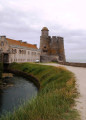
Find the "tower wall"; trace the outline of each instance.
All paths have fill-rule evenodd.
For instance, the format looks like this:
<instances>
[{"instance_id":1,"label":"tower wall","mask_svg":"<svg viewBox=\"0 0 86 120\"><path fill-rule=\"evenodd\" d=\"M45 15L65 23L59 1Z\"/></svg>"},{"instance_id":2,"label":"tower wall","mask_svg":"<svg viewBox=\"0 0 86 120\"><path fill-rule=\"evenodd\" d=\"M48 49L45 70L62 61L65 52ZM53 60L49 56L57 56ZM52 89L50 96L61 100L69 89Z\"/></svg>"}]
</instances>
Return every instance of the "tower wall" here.
<instances>
[{"instance_id":1,"label":"tower wall","mask_svg":"<svg viewBox=\"0 0 86 120\"><path fill-rule=\"evenodd\" d=\"M40 43L41 57L41 62L59 61L65 62L64 45L64 41L62 37L60 37L52 36L52 39L49 35L49 30L45 27L41 30L42 32L40 38Z\"/></svg>"},{"instance_id":2,"label":"tower wall","mask_svg":"<svg viewBox=\"0 0 86 120\"><path fill-rule=\"evenodd\" d=\"M58 55L58 40L56 36L52 36L50 47L51 49L51 55Z\"/></svg>"},{"instance_id":3,"label":"tower wall","mask_svg":"<svg viewBox=\"0 0 86 120\"><path fill-rule=\"evenodd\" d=\"M65 58L64 45L64 41L62 37L57 37L58 41L58 49L59 59L60 61L64 61L65 63Z\"/></svg>"},{"instance_id":4,"label":"tower wall","mask_svg":"<svg viewBox=\"0 0 86 120\"><path fill-rule=\"evenodd\" d=\"M43 29L41 32L41 36L48 37L49 36L49 32L46 30L44 31Z\"/></svg>"},{"instance_id":5,"label":"tower wall","mask_svg":"<svg viewBox=\"0 0 86 120\"><path fill-rule=\"evenodd\" d=\"M8 44L6 40L6 36L0 36L0 51L3 51L4 53L8 51L6 50L9 50L9 48Z\"/></svg>"},{"instance_id":6,"label":"tower wall","mask_svg":"<svg viewBox=\"0 0 86 120\"><path fill-rule=\"evenodd\" d=\"M44 55L49 55L50 53L50 44L51 40L50 37L48 37L40 36L40 46L41 54Z\"/></svg>"}]
</instances>

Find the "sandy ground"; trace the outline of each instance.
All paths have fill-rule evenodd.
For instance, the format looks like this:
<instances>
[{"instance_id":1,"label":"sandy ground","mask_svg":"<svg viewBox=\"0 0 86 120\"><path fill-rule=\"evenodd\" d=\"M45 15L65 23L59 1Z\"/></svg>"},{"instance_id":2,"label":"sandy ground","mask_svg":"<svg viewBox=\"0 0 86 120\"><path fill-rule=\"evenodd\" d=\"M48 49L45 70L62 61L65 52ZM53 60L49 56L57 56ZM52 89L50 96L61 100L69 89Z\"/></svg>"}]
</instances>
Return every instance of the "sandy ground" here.
<instances>
[{"instance_id":1,"label":"sandy ground","mask_svg":"<svg viewBox=\"0 0 86 120\"><path fill-rule=\"evenodd\" d=\"M80 94L79 98L76 99L76 109L80 112L81 118L81 120L86 120L86 68L78 67L66 66L52 63L45 63L45 65L59 66L63 66L67 68L69 70L75 74L76 79L76 83L78 90Z\"/></svg>"}]
</instances>

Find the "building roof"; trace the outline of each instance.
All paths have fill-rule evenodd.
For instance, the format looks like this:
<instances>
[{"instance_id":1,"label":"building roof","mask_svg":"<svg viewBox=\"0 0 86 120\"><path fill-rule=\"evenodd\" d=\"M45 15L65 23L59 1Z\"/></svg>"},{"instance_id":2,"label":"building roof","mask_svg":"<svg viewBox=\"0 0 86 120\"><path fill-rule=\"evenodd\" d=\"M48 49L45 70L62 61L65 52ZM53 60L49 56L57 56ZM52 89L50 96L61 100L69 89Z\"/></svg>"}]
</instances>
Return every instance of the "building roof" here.
<instances>
[{"instance_id":1,"label":"building roof","mask_svg":"<svg viewBox=\"0 0 86 120\"><path fill-rule=\"evenodd\" d=\"M35 45L30 44L23 42L11 39L7 38L5 39L7 40L9 45L14 45L23 46L24 47L37 49L37 46Z\"/></svg>"},{"instance_id":2,"label":"building roof","mask_svg":"<svg viewBox=\"0 0 86 120\"><path fill-rule=\"evenodd\" d=\"M43 27L42 30L43 31L49 31L47 27Z\"/></svg>"}]
</instances>

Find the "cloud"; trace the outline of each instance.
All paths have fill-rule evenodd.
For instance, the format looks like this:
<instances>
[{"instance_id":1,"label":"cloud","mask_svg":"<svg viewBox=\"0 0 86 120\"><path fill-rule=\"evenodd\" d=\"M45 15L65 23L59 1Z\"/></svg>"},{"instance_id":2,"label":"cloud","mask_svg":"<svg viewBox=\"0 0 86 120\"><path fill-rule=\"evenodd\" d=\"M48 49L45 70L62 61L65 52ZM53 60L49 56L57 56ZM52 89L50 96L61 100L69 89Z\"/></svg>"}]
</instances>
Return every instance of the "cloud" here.
<instances>
[{"instance_id":1,"label":"cloud","mask_svg":"<svg viewBox=\"0 0 86 120\"><path fill-rule=\"evenodd\" d=\"M86 34L85 36L86 30L86 19L85 15L86 7L85 8L86 1L84 0L75 0L77 1L71 0L47 0L23 0L0 0L0 33L1 35L5 35L10 38L12 38L18 40L22 40L27 41L30 43L35 44L37 43L39 47L41 31L42 27L46 26L48 27L50 31L50 35L55 36L60 36L64 37L64 41L66 58L69 59L81 59L86 60L86 55L85 57L86 49Z\"/></svg>"}]
</instances>

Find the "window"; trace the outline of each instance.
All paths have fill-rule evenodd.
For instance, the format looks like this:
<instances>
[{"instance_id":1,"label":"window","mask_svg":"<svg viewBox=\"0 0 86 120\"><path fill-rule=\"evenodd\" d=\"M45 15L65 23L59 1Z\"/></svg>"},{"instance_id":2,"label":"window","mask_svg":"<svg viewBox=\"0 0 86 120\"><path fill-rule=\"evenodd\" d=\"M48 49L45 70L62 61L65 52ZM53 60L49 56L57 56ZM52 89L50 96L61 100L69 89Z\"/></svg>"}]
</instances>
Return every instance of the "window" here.
<instances>
[{"instance_id":1,"label":"window","mask_svg":"<svg viewBox=\"0 0 86 120\"><path fill-rule=\"evenodd\" d=\"M32 52L32 55L36 55L36 52Z\"/></svg>"},{"instance_id":2,"label":"window","mask_svg":"<svg viewBox=\"0 0 86 120\"><path fill-rule=\"evenodd\" d=\"M28 56L30 53L30 51L28 51Z\"/></svg>"},{"instance_id":3,"label":"window","mask_svg":"<svg viewBox=\"0 0 86 120\"><path fill-rule=\"evenodd\" d=\"M23 50L21 50L22 55L23 54Z\"/></svg>"},{"instance_id":4,"label":"window","mask_svg":"<svg viewBox=\"0 0 86 120\"><path fill-rule=\"evenodd\" d=\"M4 46L4 43L5 42L1 41L1 46Z\"/></svg>"},{"instance_id":5,"label":"window","mask_svg":"<svg viewBox=\"0 0 86 120\"><path fill-rule=\"evenodd\" d=\"M19 54L21 54L21 50L19 50Z\"/></svg>"},{"instance_id":6,"label":"window","mask_svg":"<svg viewBox=\"0 0 86 120\"><path fill-rule=\"evenodd\" d=\"M14 53L17 53L17 51L18 50L14 49Z\"/></svg>"},{"instance_id":7,"label":"window","mask_svg":"<svg viewBox=\"0 0 86 120\"><path fill-rule=\"evenodd\" d=\"M38 56L40 56L40 53L37 53Z\"/></svg>"},{"instance_id":8,"label":"window","mask_svg":"<svg viewBox=\"0 0 86 120\"><path fill-rule=\"evenodd\" d=\"M26 50L24 50L24 54L26 54Z\"/></svg>"},{"instance_id":9,"label":"window","mask_svg":"<svg viewBox=\"0 0 86 120\"><path fill-rule=\"evenodd\" d=\"M14 54L18 52L17 51L16 49L12 49L12 53Z\"/></svg>"},{"instance_id":10,"label":"window","mask_svg":"<svg viewBox=\"0 0 86 120\"><path fill-rule=\"evenodd\" d=\"M14 50L12 48L12 53L14 53Z\"/></svg>"},{"instance_id":11,"label":"window","mask_svg":"<svg viewBox=\"0 0 86 120\"><path fill-rule=\"evenodd\" d=\"M46 46L43 47L46 48Z\"/></svg>"},{"instance_id":12,"label":"window","mask_svg":"<svg viewBox=\"0 0 86 120\"><path fill-rule=\"evenodd\" d=\"M43 52L47 52L47 50L43 50Z\"/></svg>"},{"instance_id":13,"label":"window","mask_svg":"<svg viewBox=\"0 0 86 120\"><path fill-rule=\"evenodd\" d=\"M60 54L59 59L59 60L63 60L63 58Z\"/></svg>"}]
</instances>

